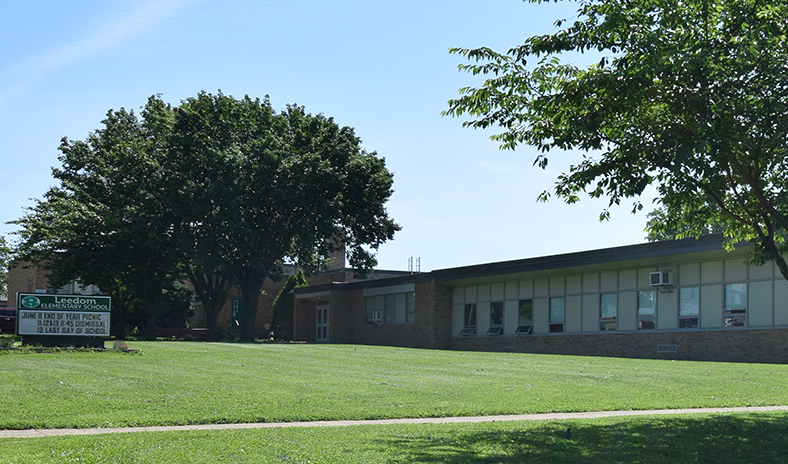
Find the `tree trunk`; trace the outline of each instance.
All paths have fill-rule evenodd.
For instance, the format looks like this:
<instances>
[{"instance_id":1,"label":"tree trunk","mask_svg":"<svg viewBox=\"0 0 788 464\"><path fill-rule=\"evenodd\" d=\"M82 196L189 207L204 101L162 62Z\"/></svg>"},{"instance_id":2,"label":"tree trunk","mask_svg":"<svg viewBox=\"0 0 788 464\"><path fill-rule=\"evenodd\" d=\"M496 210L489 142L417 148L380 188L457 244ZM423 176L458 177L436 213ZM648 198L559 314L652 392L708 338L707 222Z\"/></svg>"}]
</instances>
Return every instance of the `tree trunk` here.
<instances>
[{"instance_id":1,"label":"tree trunk","mask_svg":"<svg viewBox=\"0 0 788 464\"><path fill-rule=\"evenodd\" d=\"M241 340L249 342L254 341L256 333L256 316L258 308L258 302L261 292L267 271L252 269L245 269L240 280L241 286L241 290L244 301L244 319L241 334Z\"/></svg>"}]
</instances>

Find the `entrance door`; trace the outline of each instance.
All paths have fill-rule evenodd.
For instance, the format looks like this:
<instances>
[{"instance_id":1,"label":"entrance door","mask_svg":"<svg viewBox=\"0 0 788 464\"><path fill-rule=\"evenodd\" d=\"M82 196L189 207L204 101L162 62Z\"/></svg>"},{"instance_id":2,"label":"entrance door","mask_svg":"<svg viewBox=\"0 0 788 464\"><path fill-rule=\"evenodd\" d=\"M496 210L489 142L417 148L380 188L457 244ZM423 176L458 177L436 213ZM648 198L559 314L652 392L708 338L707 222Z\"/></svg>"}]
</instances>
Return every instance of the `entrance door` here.
<instances>
[{"instance_id":1,"label":"entrance door","mask_svg":"<svg viewBox=\"0 0 788 464\"><path fill-rule=\"evenodd\" d=\"M329 314L330 302L318 302L316 306L315 342L329 342Z\"/></svg>"}]
</instances>

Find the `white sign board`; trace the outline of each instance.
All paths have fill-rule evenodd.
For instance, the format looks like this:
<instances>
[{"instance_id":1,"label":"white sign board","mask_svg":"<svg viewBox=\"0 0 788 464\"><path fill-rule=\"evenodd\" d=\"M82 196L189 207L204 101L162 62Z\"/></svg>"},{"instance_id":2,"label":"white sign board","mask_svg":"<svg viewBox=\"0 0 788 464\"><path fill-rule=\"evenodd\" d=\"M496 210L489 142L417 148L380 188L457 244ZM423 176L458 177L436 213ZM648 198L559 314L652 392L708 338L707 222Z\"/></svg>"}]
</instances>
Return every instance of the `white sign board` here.
<instances>
[{"instance_id":1,"label":"white sign board","mask_svg":"<svg viewBox=\"0 0 788 464\"><path fill-rule=\"evenodd\" d=\"M17 334L22 335L55 335L99 337L110 337L110 297L105 296L64 295L18 293L17 298Z\"/></svg>"},{"instance_id":2,"label":"white sign board","mask_svg":"<svg viewBox=\"0 0 788 464\"><path fill-rule=\"evenodd\" d=\"M110 337L110 313L104 312L44 311L36 310L18 310L18 335L66 335L99 336Z\"/></svg>"}]
</instances>

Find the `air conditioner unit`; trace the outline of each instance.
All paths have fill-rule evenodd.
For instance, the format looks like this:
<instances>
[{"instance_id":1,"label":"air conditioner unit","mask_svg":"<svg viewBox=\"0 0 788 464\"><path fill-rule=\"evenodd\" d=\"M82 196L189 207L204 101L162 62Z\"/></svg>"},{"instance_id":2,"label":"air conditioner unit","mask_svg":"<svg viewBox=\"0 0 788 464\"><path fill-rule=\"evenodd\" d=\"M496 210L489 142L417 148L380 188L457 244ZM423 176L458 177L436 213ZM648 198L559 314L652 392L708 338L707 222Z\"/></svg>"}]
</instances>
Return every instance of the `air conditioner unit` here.
<instances>
[{"instance_id":1,"label":"air conditioner unit","mask_svg":"<svg viewBox=\"0 0 788 464\"><path fill-rule=\"evenodd\" d=\"M650 272L650 286L673 286L673 272Z\"/></svg>"}]
</instances>

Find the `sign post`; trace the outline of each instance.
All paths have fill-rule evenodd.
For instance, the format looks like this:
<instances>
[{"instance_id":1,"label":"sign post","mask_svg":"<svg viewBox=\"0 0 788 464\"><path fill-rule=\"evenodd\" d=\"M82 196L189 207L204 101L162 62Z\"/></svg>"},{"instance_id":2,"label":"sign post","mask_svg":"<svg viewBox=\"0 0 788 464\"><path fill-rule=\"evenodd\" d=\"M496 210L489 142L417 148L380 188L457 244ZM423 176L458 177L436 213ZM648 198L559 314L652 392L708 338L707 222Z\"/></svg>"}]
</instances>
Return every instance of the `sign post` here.
<instances>
[{"instance_id":1,"label":"sign post","mask_svg":"<svg viewBox=\"0 0 788 464\"><path fill-rule=\"evenodd\" d=\"M110 337L110 322L111 300L110 296L68 295L25 293L17 293L17 334L22 335L22 344L33 344L49 346L104 347L104 338Z\"/></svg>"}]
</instances>

